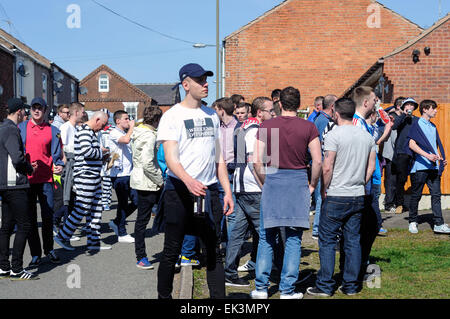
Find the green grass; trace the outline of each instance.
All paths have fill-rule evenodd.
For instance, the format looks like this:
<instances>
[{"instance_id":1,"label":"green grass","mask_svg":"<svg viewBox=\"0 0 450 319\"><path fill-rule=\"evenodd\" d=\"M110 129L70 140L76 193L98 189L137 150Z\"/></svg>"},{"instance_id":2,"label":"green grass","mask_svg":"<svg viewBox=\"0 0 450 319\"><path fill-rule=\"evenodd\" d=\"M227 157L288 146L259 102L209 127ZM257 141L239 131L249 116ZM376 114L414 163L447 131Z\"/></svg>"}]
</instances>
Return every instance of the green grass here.
<instances>
[{"instance_id":1,"label":"green grass","mask_svg":"<svg viewBox=\"0 0 450 319\"><path fill-rule=\"evenodd\" d=\"M436 235L430 230L421 232L413 235L403 229L390 229L387 237L377 237L371 252L371 262L377 264L381 269L381 278L379 282L379 287L364 285L363 290L355 296L347 296L337 293L331 298L336 299L409 299L419 298L430 299L450 299L450 235ZM305 272L312 271L313 275L310 280L297 287L299 291L305 292L306 288L314 284L315 276L319 268L318 247L317 242L310 240L310 232L305 232L303 236L302 255L300 271ZM210 297L206 283L205 267L194 271L194 298L201 299ZM227 287L227 294L229 298L248 298L248 294L254 287L254 280L250 280L250 287L242 288ZM276 285L272 284L269 291L270 298L279 298ZM339 253L336 257L336 274L338 271ZM250 256L246 255L241 260L242 265ZM251 275L247 275L245 279L255 279ZM305 294L305 298L315 298L310 296ZM246 273L240 273L241 277Z\"/></svg>"}]
</instances>

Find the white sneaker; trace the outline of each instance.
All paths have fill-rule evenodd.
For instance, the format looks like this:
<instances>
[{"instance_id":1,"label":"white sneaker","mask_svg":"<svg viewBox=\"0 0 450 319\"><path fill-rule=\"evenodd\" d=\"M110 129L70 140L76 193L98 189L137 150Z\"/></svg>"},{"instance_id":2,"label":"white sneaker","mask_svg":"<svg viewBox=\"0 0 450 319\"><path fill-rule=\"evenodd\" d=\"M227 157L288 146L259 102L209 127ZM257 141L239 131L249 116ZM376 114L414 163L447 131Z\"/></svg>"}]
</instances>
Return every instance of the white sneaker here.
<instances>
[{"instance_id":1,"label":"white sneaker","mask_svg":"<svg viewBox=\"0 0 450 319\"><path fill-rule=\"evenodd\" d=\"M71 242L76 241L80 241L80 237L76 236L72 236L70 239Z\"/></svg>"},{"instance_id":2,"label":"white sneaker","mask_svg":"<svg viewBox=\"0 0 450 319\"><path fill-rule=\"evenodd\" d=\"M435 225L433 229L434 232L437 233L450 234L450 227L449 229L448 224L443 224L439 226L437 226Z\"/></svg>"},{"instance_id":3,"label":"white sneaker","mask_svg":"<svg viewBox=\"0 0 450 319\"><path fill-rule=\"evenodd\" d=\"M102 243L98 246L90 246L89 245L88 250L108 250L112 249L112 246L111 245L107 245Z\"/></svg>"},{"instance_id":4,"label":"white sneaker","mask_svg":"<svg viewBox=\"0 0 450 319\"><path fill-rule=\"evenodd\" d=\"M267 299L268 297L268 293L265 291L252 290L250 294L251 299Z\"/></svg>"},{"instance_id":5,"label":"white sneaker","mask_svg":"<svg viewBox=\"0 0 450 319\"><path fill-rule=\"evenodd\" d=\"M255 262L249 260L243 265L238 267L237 271L239 272L243 272L254 271L256 266Z\"/></svg>"},{"instance_id":6,"label":"white sneaker","mask_svg":"<svg viewBox=\"0 0 450 319\"><path fill-rule=\"evenodd\" d=\"M119 236L119 242L124 243L134 243L135 241L135 239L130 235L128 234L124 236Z\"/></svg>"},{"instance_id":7,"label":"white sneaker","mask_svg":"<svg viewBox=\"0 0 450 319\"><path fill-rule=\"evenodd\" d=\"M303 299L303 294L300 292L296 293L290 294L282 294L280 295L280 299Z\"/></svg>"},{"instance_id":8,"label":"white sneaker","mask_svg":"<svg viewBox=\"0 0 450 319\"><path fill-rule=\"evenodd\" d=\"M414 234L417 233L418 233L417 223L416 222L413 222L409 223L409 232Z\"/></svg>"}]
</instances>

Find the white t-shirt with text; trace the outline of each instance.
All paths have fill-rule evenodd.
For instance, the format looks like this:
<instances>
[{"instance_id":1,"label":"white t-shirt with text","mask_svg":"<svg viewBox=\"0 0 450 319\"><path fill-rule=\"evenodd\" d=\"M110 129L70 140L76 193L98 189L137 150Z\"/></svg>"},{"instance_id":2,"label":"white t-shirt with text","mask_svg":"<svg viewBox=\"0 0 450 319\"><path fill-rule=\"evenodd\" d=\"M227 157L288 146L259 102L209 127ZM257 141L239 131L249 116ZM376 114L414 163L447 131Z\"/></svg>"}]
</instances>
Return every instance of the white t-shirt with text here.
<instances>
[{"instance_id":1,"label":"white t-shirt with text","mask_svg":"<svg viewBox=\"0 0 450 319\"><path fill-rule=\"evenodd\" d=\"M220 145L219 141L220 135L220 121L218 116L214 110L208 107L204 106L200 108L191 108L185 107L180 104L177 104L163 114L158 127L157 142L174 141L178 143L180 163L186 172L193 178L208 186L217 182L216 169L216 146L219 153L220 151ZM168 175L172 177L179 178L172 172L168 169Z\"/></svg>"}]
</instances>

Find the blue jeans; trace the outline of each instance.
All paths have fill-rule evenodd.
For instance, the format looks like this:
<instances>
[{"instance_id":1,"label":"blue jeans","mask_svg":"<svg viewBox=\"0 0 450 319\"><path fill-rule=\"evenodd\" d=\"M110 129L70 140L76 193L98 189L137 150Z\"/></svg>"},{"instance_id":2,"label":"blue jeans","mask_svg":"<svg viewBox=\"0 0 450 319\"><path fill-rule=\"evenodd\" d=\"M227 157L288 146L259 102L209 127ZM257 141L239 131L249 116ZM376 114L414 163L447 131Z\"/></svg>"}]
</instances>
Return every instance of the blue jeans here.
<instances>
[{"instance_id":1,"label":"blue jeans","mask_svg":"<svg viewBox=\"0 0 450 319\"><path fill-rule=\"evenodd\" d=\"M381 192L381 185L379 184L374 184L372 183L371 191L372 201L372 208L376 215L378 231L380 227L381 229L382 223L382 218L379 205L379 199Z\"/></svg>"},{"instance_id":2,"label":"blue jeans","mask_svg":"<svg viewBox=\"0 0 450 319\"><path fill-rule=\"evenodd\" d=\"M226 250L225 267L225 277L231 279L237 279L238 275L237 270L240 250L245 240L246 233L249 226L253 228L257 234L259 233L260 219L260 206L261 194L236 194L236 204L234 213L235 217L233 228L231 230ZM258 242L259 240L258 236L252 240Z\"/></svg>"},{"instance_id":3,"label":"blue jeans","mask_svg":"<svg viewBox=\"0 0 450 319\"><path fill-rule=\"evenodd\" d=\"M323 204L319 227L319 247L320 269L317 274L316 287L326 293L331 295L334 291L335 281L333 277L335 265L335 249L337 242L337 235L340 234L340 229L342 229L344 244L345 259L342 288L347 293L352 293L357 291L358 287L358 277L360 270L361 262L360 228L362 215L364 208L364 196L352 197L345 197L327 196Z\"/></svg>"},{"instance_id":4,"label":"blue jeans","mask_svg":"<svg viewBox=\"0 0 450 319\"><path fill-rule=\"evenodd\" d=\"M312 231L312 235L317 236L318 236L319 223L320 219L321 210L322 202L321 191L321 187L320 178L314 191L315 205L315 214L314 218Z\"/></svg>"},{"instance_id":5,"label":"blue jeans","mask_svg":"<svg viewBox=\"0 0 450 319\"><path fill-rule=\"evenodd\" d=\"M127 235L126 226L126 218L134 212L138 206L138 195L136 190L130 187L130 176L124 176L122 177L112 177L112 181L118 200L117 213L116 217L113 222L118 226L119 236L123 236ZM131 199L131 203L127 203L129 198Z\"/></svg>"},{"instance_id":6,"label":"blue jeans","mask_svg":"<svg viewBox=\"0 0 450 319\"><path fill-rule=\"evenodd\" d=\"M196 258L198 246L198 237L196 236L185 234L181 250L181 255L189 259L191 259Z\"/></svg>"},{"instance_id":7,"label":"blue jeans","mask_svg":"<svg viewBox=\"0 0 450 319\"><path fill-rule=\"evenodd\" d=\"M282 294L293 294L296 286L294 285L298 278L301 253L301 240L303 232L303 228L289 227L285 227L286 237L282 271L281 272L281 280L279 285L279 289ZM272 260L277 237L280 227L277 227L265 229L263 221L263 213L261 209L260 222L260 234L257 257L255 274L256 274L255 284L257 291L267 291L269 286L269 279L272 268Z\"/></svg>"}]
</instances>

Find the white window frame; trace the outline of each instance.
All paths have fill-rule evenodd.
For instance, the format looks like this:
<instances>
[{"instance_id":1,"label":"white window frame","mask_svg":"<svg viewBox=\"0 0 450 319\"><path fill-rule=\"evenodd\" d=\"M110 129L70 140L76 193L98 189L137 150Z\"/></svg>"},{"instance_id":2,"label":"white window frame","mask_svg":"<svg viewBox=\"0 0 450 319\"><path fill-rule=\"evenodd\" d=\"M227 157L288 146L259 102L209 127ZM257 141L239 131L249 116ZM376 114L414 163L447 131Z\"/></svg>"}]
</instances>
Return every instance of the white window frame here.
<instances>
[{"instance_id":1,"label":"white window frame","mask_svg":"<svg viewBox=\"0 0 450 319\"><path fill-rule=\"evenodd\" d=\"M138 106L139 102L123 102L124 107L124 111L127 112L130 117L130 119L133 118L133 120L137 120L138 112Z\"/></svg>"},{"instance_id":2,"label":"white window frame","mask_svg":"<svg viewBox=\"0 0 450 319\"><path fill-rule=\"evenodd\" d=\"M42 74L42 97L46 102L48 99L48 78L47 74L43 73Z\"/></svg>"},{"instance_id":3,"label":"white window frame","mask_svg":"<svg viewBox=\"0 0 450 319\"><path fill-rule=\"evenodd\" d=\"M98 85L98 91L101 92L109 92L109 76L106 74L102 74L99 76ZM105 78L106 76L106 80Z\"/></svg>"},{"instance_id":4,"label":"white window frame","mask_svg":"<svg viewBox=\"0 0 450 319\"><path fill-rule=\"evenodd\" d=\"M18 95L20 96L24 96L24 80L22 76L18 75L17 74L18 82ZM24 61L22 60L18 60L17 63L17 70L18 70L20 66L25 65Z\"/></svg>"},{"instance_id":5,"label":"white window frame","mask_svg":"<svg viewBox=\"0 0 450 319\"><path fill-rule=\"evenodd\" d=\"M71 82L71 102L75 102L76 98L76 95L74 94L76 94L75 90L76 88L75 83L72 79Z\"/></svg>"}]
</instances>

